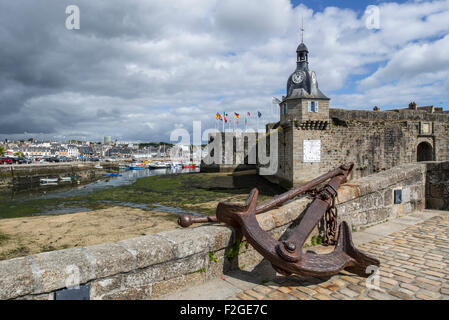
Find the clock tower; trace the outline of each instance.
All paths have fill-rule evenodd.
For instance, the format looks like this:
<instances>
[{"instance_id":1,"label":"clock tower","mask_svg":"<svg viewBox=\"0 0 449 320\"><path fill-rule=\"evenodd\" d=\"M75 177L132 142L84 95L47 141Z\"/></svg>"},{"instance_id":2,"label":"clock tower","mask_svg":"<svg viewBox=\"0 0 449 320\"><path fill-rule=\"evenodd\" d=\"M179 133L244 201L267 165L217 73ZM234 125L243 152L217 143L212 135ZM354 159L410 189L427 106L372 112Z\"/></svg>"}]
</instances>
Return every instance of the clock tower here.
<instances>
[{"instance_id":1,"label":"clock tower","mask_svg":"<svg viewBox=\"0 0 449 320\"><path fill-rule=\"evenodd\" d=\"M314 71L309 70L309 51L302 39L296 50L296 68L287 81L287 91L279 105L280 111L278 155L279 165L277 175L281 184L287 187L302 183L308 179L315 177L321 173L321 141L325 133L329 128L329 105L330 99L322 93L318 86L317 76Z\"/></svg>"},{"instance_id":2,"label":"clock tower","mask_svg":"<svg viewBox=\"0 0 449 320\"><path fill-rule=\"evenodd\" d=\"M314 128L323 129L327 127L329 119L329 103L330 99L324 95L318 87L317 77L315 72L309 70L309 65L308 58L309 52L307 47L302 41L297 48L296 70L289 76L287 83L287 95L284 96L280 104L280 116L281 124L286 121L297 126L310 126Z\"/></svg>"}]
</instances>

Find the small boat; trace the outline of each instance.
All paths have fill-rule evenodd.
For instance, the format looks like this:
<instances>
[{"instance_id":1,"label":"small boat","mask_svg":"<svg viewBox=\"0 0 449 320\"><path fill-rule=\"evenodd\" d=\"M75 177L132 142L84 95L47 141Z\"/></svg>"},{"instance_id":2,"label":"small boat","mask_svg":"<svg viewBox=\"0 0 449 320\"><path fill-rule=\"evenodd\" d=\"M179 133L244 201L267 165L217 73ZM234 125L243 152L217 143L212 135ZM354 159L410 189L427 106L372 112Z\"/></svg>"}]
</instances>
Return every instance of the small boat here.
<instances>
[{"instance_id":1,"label":"small boat","mask_svg":"<svg viewBox=\"0 0 449 320\"><path fill-rule=\"evenodd\" d=\"M119 176L119 173L106 173L105 176L108 177L114 177Z\"/></svg>"},{"instance_id":2,"label":"small boat","mask_svg":"<svg viewBox=\"0 0 449 320\"><path fill-rule=\"evenodd\" d=\"M101 164L96 164L94 167L94 168L99 169L103 169L103 166L99 165Z\"/></svg>"},{"instance_id":3,"label":"small boat","mask_svg":"<svg viewBox=\"0 0 449 320\"><path fill-rule=\"evenodd\" d=\"M58 183L58 179L56 178L44 178L40 179L41 186L42 185L57 185Z\"/></svg>"},{"instance_id":4,"label":"small boat","mask_svg":"<svg viewBox=\"0 0 449 320\"><path fill-rule=\"evenodd\" d=\"M132 170L142 170L146 169L146 164L144 163L133 163L127 167L129 168L127 169Z\"/></svg>"},{"instance_id":5,"label":"small boat","mask_svg":"<svg viewBox=\"0 0 449 320\"><path fill-rule=\"evenodd\" d=\"M150 169L159 169L168 168L171 166L167 163L163 162L153 162L148 165Z\"/></svg>"},{"instance_id":6,"label":"small boat","mask_svg":"<svg viewBox=\"0 0 449 320\"><path fill-rule=\"evenodd\" d=\"M187 168L194 168L197 166L194 164L186 164L182 166L184 169Z\"/></svg>"},{"instance_id":7,"label":"small boat","mask_svg":"<svg viewBox=\"0 0 449 320\"><path fill-rule=\"evenodd\" d=\"M60 182L71 182L72 180L72 178L70 177L62 177L61 179L60 177Z\"/></svg>"}]
</instances>

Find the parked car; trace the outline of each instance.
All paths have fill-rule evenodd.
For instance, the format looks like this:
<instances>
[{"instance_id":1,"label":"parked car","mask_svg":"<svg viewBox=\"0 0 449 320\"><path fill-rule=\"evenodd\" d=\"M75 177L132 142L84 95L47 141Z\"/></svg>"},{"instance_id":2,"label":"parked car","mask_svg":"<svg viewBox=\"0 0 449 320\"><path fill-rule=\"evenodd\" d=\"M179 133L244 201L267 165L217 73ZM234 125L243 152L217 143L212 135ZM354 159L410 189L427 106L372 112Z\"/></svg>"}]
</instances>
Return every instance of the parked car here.
<instances>
[{"instance_id":1,"label":"parked car","mask_svg":"<svg viewBox=\"0 0 449 320\"><path fill-rule=\"evenodd\" d=\"M60 162L58 158L56 157L47 157L43 159L47 162Z\"/></svg>"},{"instance_id":2,"label":"parked car","mask_svg":"<svg viewBox=\"0 0 449 320\"><path fill-rule=\"evenodd\" d=\"M13 164L13 160L10 158L0 158L0 164Z\"/></svg>"},{"instance_id":3,"label":"parked car","mask_svg":"<svg viewBox=\"0 0 449 320\"><path fill-rule=\"evenodd\" d=\"M20 164L29 164L33 161L31 159L25 158L16 158L14 162Z\"/></svg>"}]
</instances>

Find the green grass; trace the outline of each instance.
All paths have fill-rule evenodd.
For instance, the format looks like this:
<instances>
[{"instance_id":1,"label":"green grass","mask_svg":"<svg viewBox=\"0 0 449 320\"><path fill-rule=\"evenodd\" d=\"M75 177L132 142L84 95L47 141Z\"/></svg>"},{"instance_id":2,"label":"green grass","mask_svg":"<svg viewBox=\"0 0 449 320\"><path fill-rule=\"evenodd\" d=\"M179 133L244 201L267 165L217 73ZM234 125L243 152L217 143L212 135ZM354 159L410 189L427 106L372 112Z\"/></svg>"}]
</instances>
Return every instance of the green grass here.
<instances>
[{"instance_id":1,"label":"green grass","mask_svg":"<svg viewBox=\"0 0 449 320\"><path fill-rule=\"evenodd\" d=\"M194 173L190 174L178 174L147 177L139 179L131 185L99 190L86 195L53 199L43 199L20 201L8 200L5 196L0 203L0 218L8 218L30 216L50 210L62 205L66 208L71 207L85 207L93 210L115 205L103 201L127 202L150 205L155 204L174 207L179 207L209 215L215 213L215 206L211 206L208 202L233 199L233 201L244 201L252 188L256 186L259 190L259 201L263 201L284 191L278 187L270 184L264 179L256 175L249 175L237 176L218 174Z\"/></svg>"},{"instance_id":2,"label":"green grass","mask_svg":"<svg viewBox=\"0 0 449 320\"><path fill-rule=\"evenodd\" d=\"M1 245L8 240L9 240L9 236L0 232L0 245Z\"/></svg>"},{"instance_id":3,"label":"green grass","mask_svg":"<svg viewBox=\"0 0 449 320\"><path fill-rule=\"evenodd\" d=\"M0 253L0 260L4 260L9 259L13 257L18 257L25 256L30 252L29 248L28 248L24 246L20 246L20 247Z\"/></svg>"}]
</instances>

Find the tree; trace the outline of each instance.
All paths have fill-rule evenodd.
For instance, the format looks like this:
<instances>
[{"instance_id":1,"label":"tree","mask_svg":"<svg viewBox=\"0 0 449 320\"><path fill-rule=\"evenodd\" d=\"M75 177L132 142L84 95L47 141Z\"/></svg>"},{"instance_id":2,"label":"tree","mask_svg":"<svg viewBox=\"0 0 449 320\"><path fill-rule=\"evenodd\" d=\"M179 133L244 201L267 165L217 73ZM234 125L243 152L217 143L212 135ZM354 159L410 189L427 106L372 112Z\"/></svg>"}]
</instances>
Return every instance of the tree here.
<instances>
[{"instance_id":1,"label":"tree","mask_svg":"<svg viewBox=\"0 0 449 320\"><path fill-rule=\"evenodd\" d=\"M0 156L2 156L6 153L6 149L2 146L0 146Z\"/></svg>"},{"instance_id":2,"label":"tree","mask_svg":"<svg viewBox=\"0 0 449 320\"><path fill-rule=\"evenodd\" d=\"M29 142L34 142L34 139L33 138L29 138L28 141Z\"/></svg>"},{"instance_id":3,"label":"tree","mask_svg":"<svg viewBox=\"0 0 449 320\"><path fill-rule=\"evenodd\" d=\"M20 158L24 158L25 156L26 155L22 152L18 152L14 153L14 155Z\"/></svg>"}]
</instances>

